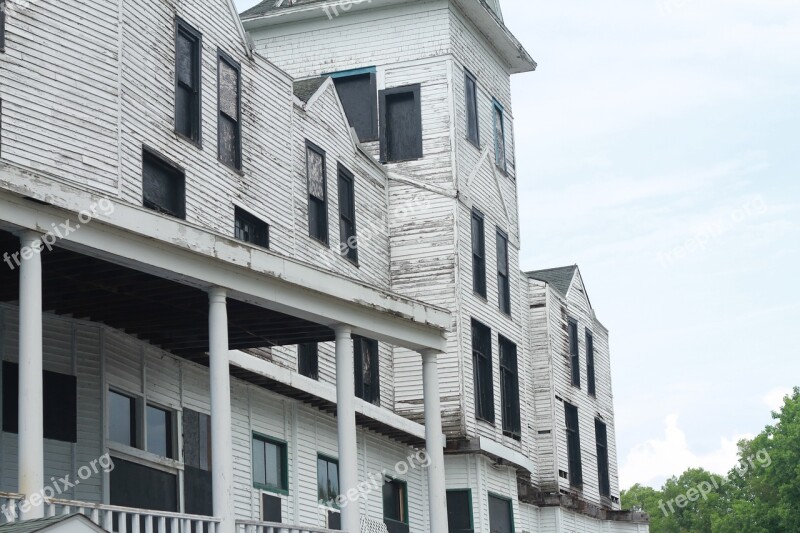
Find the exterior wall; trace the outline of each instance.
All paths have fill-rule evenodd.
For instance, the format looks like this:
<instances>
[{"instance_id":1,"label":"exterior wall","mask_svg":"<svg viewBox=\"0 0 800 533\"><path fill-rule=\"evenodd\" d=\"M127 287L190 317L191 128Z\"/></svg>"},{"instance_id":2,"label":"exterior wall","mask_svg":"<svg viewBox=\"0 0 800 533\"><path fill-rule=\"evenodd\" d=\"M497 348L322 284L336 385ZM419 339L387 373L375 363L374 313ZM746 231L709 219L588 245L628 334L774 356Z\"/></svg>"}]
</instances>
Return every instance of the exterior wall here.
<instances>
[{"instance_id":1,"label":"exterior wall","mask_svg":"<svg viewBox=\"0 0 800 533\"><path fill-rule=\"evenodd\" d=\"M78 443L74 444L45 440L45 479L69 475L74 478L78 469L109 450L104 431L105 390L110 386L179 412L186 408L210 414L208 368L175 357L144 342L99 324L46 314L44 324L44 369L78 376ZM242 519L260 519L260 491L252 486L251 441L253 431L288 442L289 493L282 496L284 521L300 525L324 527L324 509L317 504L317 453L336 458L338 451L335 418L299 402L239 380L232 379L233 441L236 517ZM358 429L359 474L364 479L386 472L395 473L395 465L417 453L413 449L366 430ZM428 532L427 483L424 469L416 468L396 476L408 482L411 532ZM17 434L2 433L0 441L0 491L16 491ZM0 354L5 361L17 361L17 307L0 303ZM98 474L58 497L93 502L107 502L108 478ZM361 502L361 514L375 520L383 520L382 494L379 488ZM179 472L179 464L152 456L147 461L159 462L173 472ZM130 459L119 446L111 443L111 456Z\"/></svg>"},{"instance_id":2,"label":"exterior wall","mask_svg":"<svg viewBox=\"0 0 800 533\"><path fill-rule=\"evenodd\" d=\"M557 533L647 533L649 528L646 524L640 524L610 521L602 521L590 518L564 509L553 507L540 508L539 515L539 529L525 530L519 533Z\"/></svg>"}]
</instances>

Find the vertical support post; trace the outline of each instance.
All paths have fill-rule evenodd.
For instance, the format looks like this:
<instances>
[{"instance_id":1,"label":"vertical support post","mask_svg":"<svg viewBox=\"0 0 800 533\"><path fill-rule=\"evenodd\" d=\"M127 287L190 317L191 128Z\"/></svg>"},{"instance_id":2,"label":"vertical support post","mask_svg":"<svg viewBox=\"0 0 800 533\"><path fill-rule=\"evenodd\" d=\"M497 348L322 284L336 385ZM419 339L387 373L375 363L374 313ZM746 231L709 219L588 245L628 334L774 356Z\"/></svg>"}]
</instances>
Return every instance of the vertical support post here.
<instances>
[{"instance_id":1,"label":"vertical support post","mask_svg":"<svg viewBox=\"0 0 800 533\"><path fill-rule=\"evenodd\" d=\"M427 470L430 520L430 528L432 532L448 532L448 523L443 443L443 436L441 414L441 407L437 358L439 354L434 350L422 350L424 411L426 442L426 451L430 463Z\"/></svg>"},{"instance_id":2,"label":"vertical support post","mask_svg":"<svg viewBox=\"0 0 800 533\"><path fill-rule=\"evenodd\" d=\"M228 320L225 289L212 287L209 291L209 354L212 449L212 490L214 516L220 519L219 533L235 533L234 499L234 486L232 457L231 396L229 366Z\"/></svg>"},{"instance_id":3,"label":"vertical support post","mask_svg":"<svg viewBox=\"0 0 800 533\"><path fill-rule=\"evenodd\" d=\"M20 255L21 259L19 277L19 390L18 413L18 466L19 492L29 498L44 488L43 395L42 285L41 235L32 231L24 231L20 237L21 248ZM44 504L34 506L27 505L21 517L26 520L44 517Z\"/></svg>"},{"instance_id":4,"label":"vertical support post","mask_svg":"<svg viewBox=\"0 0 800 533\"><path fill-rule=\"evenodd\" d=\"M356 423L355 416L354 353L352 335L352 329L348 326L342 325L335 327L336 386L337 390L337 431L338 435L340 495L343 501L341 507L341 515L342 529L347 533L360 533L360 502L348 495L357 494L358 479Z\"/></svg>"}]
</instances>

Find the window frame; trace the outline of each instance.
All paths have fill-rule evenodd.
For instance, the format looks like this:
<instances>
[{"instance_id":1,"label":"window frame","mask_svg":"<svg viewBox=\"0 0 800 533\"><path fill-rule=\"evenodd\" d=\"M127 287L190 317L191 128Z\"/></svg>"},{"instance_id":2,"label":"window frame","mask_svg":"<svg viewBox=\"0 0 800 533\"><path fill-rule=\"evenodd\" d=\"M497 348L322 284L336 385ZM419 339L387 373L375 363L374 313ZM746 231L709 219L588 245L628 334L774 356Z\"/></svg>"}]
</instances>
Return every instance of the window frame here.
<instances>
[{"instance_id":1,"label":"window frame","mask_svg":"<svg viewBox=\"0 0 800 533\"><path fill-rule=\"evenodd\" d=\"M256 216L250 212L236 205L234 207L234 238L243 242L269 249L270 241L270 225L265 221ZM260 239L251 240L240 237L237 233L239 229L237 223L241 220L252 225L256 231L263 231L263 241Z\"/></svg>"},{"instance_id":2,"label":"window frame","mask_svg":"<svg viewBox=\"0 0 800 533\"><path fill-rule=\"evenodd\" d=\"M498 335L499 354L500 366L501 410L503 415L502 426L504 435L518 441L521 441L521 414L520 399L518 346L502 335ZM504 358L508 349L513 349L513 369L509 361ZM507 387L512 387L512 391L507 391ZM506 397L509 392L511 397ZM510 378L511 384L507 383Z\"/></svg>"},{"instance_id":3,"label":"window frame","mask_svg":"<svg viewBox=\"0 0 800 533\"><path fill-rule=\"evenodd\" d=\"M328 465L334 464L336 466L337 474L337 478L339 481L339 494L331 498L326 501L318 500L318 505L325 509L334 510L338 511L340 509L337 503L337 499L341 496L341 481L339 463L339 459L322 453L317 453L317 469L318 495L319 493L319 466L321 461L328 463ZM329 477L327 471L325 476ZM328 502L332 505L327 505Z\"/></svg>"},{"instance_id":4,"label":"window frame","mask_svg":"<svg viewBox=\"0 0 800 533\"><path fill-rule=\"evenodd\" d=\"M145 401L143 406L144 410L144 418L142 422L143 428L146 428L143 435L144 443L143 450L152 455L168 459L174 461L179 461L176 459L177 451L177 418L175 410L157 403L150 401ZM167 425L165 439L166 437L167 455L165 456L150 450L150 437L148 424L150 419L150 408L162 412L166 415Z\"/></svg>"},{"instance_id":5,"label":"window frame","mask_svg":"<svg viewBox=\"0 0 800 533\"><path fill-rule=\"evenodd\" d=\"M500 494L489 491L487 494L487 511L489 515L490 526L491 524L491 506L488 500L489 498L493 498L504 502L508 504L509 517L511 528L512 533L516 531L515 517L514 514L513 499L507 497Z\"/></svg>"},{"instance_id":6,"label":"window frame","mask_svg":"<svg viewBox=\"0 0 800 533\"><path fill-rule=\"evenodd\" d=\"M253 430L251 440L251 469L252 483L253 487L261 491L277 495L288 495L289 491L289 474L288 451L288 444L286 441L279 439L254 431ZM280 450L282 467L281 478L281 487L273 487L266 483L262 483L256 482L255 475L254 447L252 441L259 440L265 444L269 444L275 446ZM265 464L265 476L266 474L266 461Z\"/></svg>"},{"instance_id":7,"label":"window frame","mask_svg":"<svg viewBox=\"0 0 800 533\"><path fill-rule=\"evenodd\" d=\"M568 477L570 486L579 489L583 487L582 456L580 437L580 420L578 407L567 402L564 402L568 464ZM570 426L574 415L574 427Z\"/></svg>"},{"instance_id":8,"label":"window frame","mask_svg":"<svg viewBox=\"0 0 800 533\"><path fill-rule=\"evenodd\" d=\"M507 174L508 163L507 158L507 143L505 121L505 107L495 98L493 98L493 124L494 134L495 166L505 174ZM500 135L498 135L497 122L496 115L499 115L500 121ZM500 154L502 154L502 166L500 159Z\"/></svg>"},{"instance_id":9,"label":"window frame","mask_svg":"<svg viewBox=\"0 0 800 533\"><path fill-rule=\"evenodd\" d=\"M465 102L466 136L467 140L476 148L480 149L480 123L478 99L478 86L476 77L469 69L464 68L465 78ZM470 111L474 114L474 136L472 135ZM473 103L473 109L470 108L470 92L472 95ZM472 85L470 89L470 82Z\"/></svg>"},{"instance_id":10,"label":"window frame","mask_svg":"<svg viewBox=\"0 0 800 533\"><path fill-rule=\"evenodd\" d=\"M298 344L298 373L310 379L319 380L319 344L315 342L307 343ZM310 350L313 345L314 363L314 372L307 372L303 370L307 365L302 365L302 359L309 356L307 354L303 356L304 350Z\"/></svg>"},{"instance_id":11,"label":"window frame","mask_svg":"<svg viewBox=\"0 0 800 533\"><path fill-rule=\"evenodd\" d=\"M182 220L186 220L186 174L185 169L170 160L157 151L143 144L141 161L142 169L142 204L145 208L157 213L176 218ZM177 177L178 181L176 189L178 200L177 210L175 212L163 206L158 206L147 198L144 184L145 168L145 158L152 158L154 162L164 167L168 170L174 172L177 176L170 176L170 180ZM149 206L148 201L151 205L156 207Z\"/></svg>"},{"instance_id":12,"label":"window frame","mask_svg":"<svg viewBox=\"0 0 800 533\"><path fill-rule=\"evenodd\" d=\"M487 299L488 289L487 290L486 260L485 215L479 210L474 207L471 212L471 241L473 293L485 300ZM480 229L480 233L479 240L480 250L476 252L476 234L475 236L476 222Z\"/></svg>"},{"instance_id":13,"label":"window frame","mask_svg":"<svg viewBox=\"0 0 800 533\"><path fill-rule=\"evenodd\" d=\"M570 317L568 319L568 346L570 358L570 382L572 386L578 389L581 389L581 379L580 356L578 332L579 332L579 325L577 319Z\"/></svg>"},{"instance_id":14,"label":"window frame","mask_svg":"<svg viewBox=\"0 0 800 533\"><path fill-rule=\"evenodd\" d=\"M587 371L587 391L589 395L596 398L597 397L596 384L596 368L593 333L586 327L585 332Z\"/></svg>"},{"instance_id":15,"label":"window frame","mask_svg":"<svg viewBox=\"0 0 800 533\"><path fill-rule=\"evenodd\" d=\"M353 345L354 365L355 393L356 397L374 405L381 406L381 401L380 349L380 345L377 340L357 335L352 335ZM363 343L368 343L370 346L370 355L374 354L374 361L370 360L370 377L372 384L369 397L365 394L364 389L363 374L364 362Z\"/></svg>"},{"instance_id":16,"label":"window frame","mask_svg":"<svg viewBox=\"0 0 800 533\"><path fill-rule=\"evenodd\" d=\"M385 494L382 489L383 517L384 522L387 520L394 523L403 524L407 526L410 526L408 503L408 485L407 481L387 475L384 478L384 487L388 484L397 485L402 487L402 494L403 500L401 504L403 507L403 517L400 521L386 517L386 505Z\"/></svg>"},{"instance_id":17,"label":"window frame","mask_svg":"<svg viewBox=\"0 0 800 533\"><path fill-rule=\"evenodd\" d=\"M108 395L113 394L126 398L131 402L130 406L131 412L130 428L133 445L129 442L120 442L111 437L111 424L107 423L107 428L105 432L105 438L107 442L111 442L119 445L143 451L147 451L145 449L143 429L144 421L140 421L141 417L140 410L140 403L143 399L136 395L115 387L109 386L106 392L105 408L108 421L111 417L111 407Z\"/></svg>"},{"instance_id":18,"label":"window frame","mask_svg":"<svg viewBox=\"0 0 800 533\"><path fill-rule=\"evenodd\" d=\"M398 163L422 159L424 155L423 129L421 97L421 84L412 84L403 86L390 88L385 89L379 92L379 101L380 157L381 163ZM403 157L395 159L389 159L388 146L388 138L389 128L387 116L388 109L387 102L387 98L406 93L412 93L415 103L414 118L419 127L419 141L415 147L415 152L407 157Z\"/></svg>"},{"instance_id":19,"label":"window frame","mask_svg":"<svg viewBox=\"0 0 800 533\"><path fill-rule=\"evenodd\" d=\"M202 148L202 33L190 24L180 17L175 16L175 132L180 137ZM182 31L194 40L193 52L193 82L196 87L193 100L193 110L196 114L194 118L196 119L195 130L192 135L188 135L178 130L178 107L177 96L181 83L177 72L178 64L178 40Z\"/></svg>"},{"instance_id":20,"label":"window frame","mask_svg":"<svg viewBox=\"0 0 800 533\"><path fill-rule=\"evenodd\" d=\"M509 264L509 241L507 233L498 227L496 231L497 272L498 282L498 306L501 312L508 316L512 316L510 265ZM505 272L501 272L501 253L503 254L505 265ZM503 248L501 251L501 243L503 243Z\"/></svg>"},{"instance_id":21,"label":"window frame","mask_svg":"<svg viewBox=\"0 0 800 533\"><path fill-rule=\"evenodd\" d=\"M217 135L218 161L228 168L238 173L242 172L243 165L242 158L242 126L241 122L242 114L242 84L241 65L229 54L218 48L217 53ZM223 111L221 103L221 70L220 65L223 61L237 73L237 117L231 117ZM236 128L236 143L234 157L234 165L232 166L223 161L222 154L223 152L222 147L221 124L223 120L223 114L231 120L235 120Z\"/></svg>"},{"instance_id":22,"label":"window frame","mask_svg":"<svg viewBox=\"0 0 800 533\"><path fill-rule=\"evenodd\" d=\"M309 140L305 140L305 160L308 209L309 237L315 241L329 247L330 237L329 218L329 196L327 184L327 158L325 150ZM324 200L321 200L312 195L309 186L310 179L309 170L309 150L313 151L322 157L323 190ZM321 202L323 214L320 218L323 228L319 228L324 234L324 240L314 234L314 228L312 223L311 210L312 202Z\"/></svg>"},{"instance_id":23,"label":"window frame","mask_svg":"<svg viewBox=\"0 0 800 533\"><path fill-rule=\"evenodd\" d=\"M340 251L342 256L355 265L359 267L358 240L355 186L355 176L340 163L337 166L337 182L339 213L340 239ZM352 207L352 214L346 215L344 211L343 200L345 194L349 197ZM345 235L347 216L351 217L352 234ZM351 247L349 243L350 239L355 239L356 247Z\"/></svg>"},{"instance_id":24,"label":"window frame","mask_svg":"<svg viewBox=\"0 0 800 533\"><path fill-rule=\"evenodd\" d=\"M600 497L611 498L610 475L610 470L608 444L608 431L607 424L598 418L595 418L595 433L597 453L598 473L598 484Z\"/></svg>"},{"instance_id":25,"label":"window frame","mask_svg":"<svg viewBox=\"0 0 800 533\"><path fill-rule=\"evenodd\" d=\"M473 503L473 494L471 488L466 488L464 489L447 489L445 494L454 493L466 493L468 497L468 502L470 525L470 531L474 532L475 528L474 512ZM452 526L449 521L448 526L448 533L462 533L463 530L456 531L452 529ZM449 513L449 506L448 508L448 515Z\"/></svg>"},{"instance_id":26,"label":"window frame","mask_svg":"<svg viewBox=\"0 0 800 533\"><path fill-rule=\"evenodd\" d=\"M477 419L491 424L495 423L496 417L494 401L493 363L492 344L492 336L490 327L473 318L471 322L472 344L473 381L475 400L475 415ZM480 332L484 335L483 346L479 346L480 340L475 332ZM488 376L481 375L488 369ZM488 347L488 353L482 352Z\"/></svg>"},{"instance_id":27,"label":"window frame","mask_svg":"<svg viewBox=\"0 0 800 533\"><path fill-rule=\"evenodd\" d=\"M370 109L372 116L370 134L362 138L359 135L359 142L372 142L380 140L379 119L379 96L377 86L377 71L376 67L365 67L350 70L334 72L327 74L333 81L338 93L338 88L336 80L365 76L369 76L370 94L371 98L370 105ZM348 116L348 123L351 127L355 128L351 123ZM344 108L346 116L348 111Z\"/></svg>"}]
</instances>

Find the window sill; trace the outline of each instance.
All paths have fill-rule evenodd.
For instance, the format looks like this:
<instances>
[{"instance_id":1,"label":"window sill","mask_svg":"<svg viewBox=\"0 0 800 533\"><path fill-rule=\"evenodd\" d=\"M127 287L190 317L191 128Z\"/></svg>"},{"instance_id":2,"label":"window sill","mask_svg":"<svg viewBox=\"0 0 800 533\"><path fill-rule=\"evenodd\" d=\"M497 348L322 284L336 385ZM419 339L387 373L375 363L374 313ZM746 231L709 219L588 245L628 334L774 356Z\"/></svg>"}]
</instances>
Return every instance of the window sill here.
<instances>
[{"instance_id":1,"label":"window sill","mask_svg":"<svg viewBox=\"0 0 800 533\"><path fill-rule=\"evenodd\" d=\"M480 144L480 139L478 139L477 143L468 137L464 137L466 141L480 152L482 150Z\"/></svg>"},{"instance_id":2,"label":"window sill","mask_svg":"<svg viewBox=\"0 0 800 533\"><path fill-rule=\"evenodd\" d=\"M203 147L202 146L202 139L196 140L192 139L192 138L181 133L176 130L173 130L177 138L182 141L193 146L202 152Z\"/></svg>"},{"instance_id":3,"label":"window sill","mask_svg":"<svg viewBox=\"0 0 800 533\"><path fill-rule=\"evenodd\" d=\"M495 426L495 422L493 421L480 416L476 415L476 420L479 422L484 423L494 428Z\"/></svg>"},{"instance_id":4,"label":"window sill","mask_svg":"<svg viewBox=\"0 0 800 533\"><path fill-rule=\"evenodd\" d=\"M314 236L309 234L309 236L308 236L312 242L325 248L329 250L330 246L329 242L324 241Z\"/></svg>"},{"instance_id":5,"label":"window sill","mask_svg":"<svg viewBox=\"0 0 800 533\"><path fill-rule=\"evenodd\" d=\"M156 466L171 473L184 470L183 464L176 460L164 457L136 448L112 441L107 441L106 446L112 455L118 455L120 459L133 461L144 466Z\"/></svg>"},{"instance_id":6,"label":"window sill","mask_svg":"<svg viewBox=\"0 0 800 533\"><path fill-rule=\"evenodd\" d=\"M222 160L218 158L218 161L223 168L236 175L240 177L244 177L245 175L243 169L238 169L234 167L232 167L223 162Z\"/></svg>"},{"instance_id":7,"label":"window sill","mask_svg":"<svg viewBox=\"0 0 800 533\"><path fill-rule=\"evenodd\" d=\"M473 289L473 295L485 303L488 303L488 299L486 295L483 295Z\"/></svg>"},{"instance_id":8,"label":"window sill","mask_svg":"<svg viewBox=\"0 0 800 533\"><path fill-rule=\"evenodd\" d=\"M253 487L258 490L264 492L280 496L288 496L290 490L286 489L279 489L272 487L270 487L256 483L253 483Z\"/></svg>"},{"instance_id":9,"label":"window sill","mask_svg":"<svg viewBox=\"0 0 800 533\"><path fill-rule=\"evenodd\" d=\"M394 160L382 160L381 163L384 164L393 164L411 162L420 160L424 159L424 155L420 156L406 159Z\"/></svg>"}]
</instances>

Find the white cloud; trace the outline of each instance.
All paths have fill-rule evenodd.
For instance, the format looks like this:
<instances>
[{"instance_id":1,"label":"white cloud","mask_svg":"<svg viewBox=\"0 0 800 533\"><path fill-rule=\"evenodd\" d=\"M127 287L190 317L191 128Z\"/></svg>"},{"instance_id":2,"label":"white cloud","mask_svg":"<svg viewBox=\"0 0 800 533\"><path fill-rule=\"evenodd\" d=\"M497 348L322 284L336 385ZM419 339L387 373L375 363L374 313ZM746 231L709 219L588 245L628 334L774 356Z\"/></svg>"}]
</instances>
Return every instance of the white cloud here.
<instances>
[{"instance_id":1,"label":"white cloud","mask_svg":"<svg viewBox=\"0 0 800 533\"><path fill-rule=\"evenodd\" d=\"M671 414L665 418L665 432L663 438L652 439L637 445L630 451L620 470L620 480L622 488L627 488L636 483L654 486L659 486L668 478L674 475L679 475L689 468L701 467L714 473L724 475L737 463L737 442L742 439L752 438L752 435L737 435L730 438L720 437L718 449L706 454L697 454L690 449L685 432L678 426L678 414Z\"/></svg>"},{"instance_id":2,"label":"white cloud","mask_svg":"<svg viewBox=\"0 0 800 533\"><path fill-rule=\"evenodd\" d=\"M765 394L762 398L762 402L773 411L778 411L784 406L784 397L791 394L793 389L787 386L775 387Z\"/></svg>"}]
</instances>

